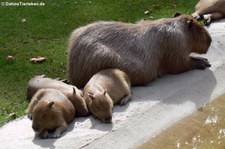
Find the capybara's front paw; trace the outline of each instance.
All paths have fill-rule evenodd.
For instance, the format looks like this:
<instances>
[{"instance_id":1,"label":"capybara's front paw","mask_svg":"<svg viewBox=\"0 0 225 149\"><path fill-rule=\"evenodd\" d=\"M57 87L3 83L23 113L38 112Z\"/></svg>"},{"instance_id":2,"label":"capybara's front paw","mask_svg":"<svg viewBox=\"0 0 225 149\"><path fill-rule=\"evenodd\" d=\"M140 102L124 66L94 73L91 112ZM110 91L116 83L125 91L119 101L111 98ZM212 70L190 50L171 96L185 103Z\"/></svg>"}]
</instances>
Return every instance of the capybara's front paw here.
<instances>
[{"instance_id":1,"label":"capybara's front paw","mask_svg":"<svg viewBox=\"0 0 225 149\"><path fill-rule=\"evenodd\" d=\"M211 23L211 18L207 19L204 19L204 24L205 26L209 26Z\"/></svg>"},{"instance_id":2,"label":"capybara's front paw","mask_svg":"<svg viewBox=\"0 0 225 149\"><path fill-rule=\"evenodd\" d=\"M58 138L62 135L60 134L62 133L57 132L53 133L51 136L50 134L50 138L55 139L53 138Z\"/></svg>"},{"instance_id":3,"label":"capybara's front paw","mask_svg":"<svg viewBox=\"0 0 225 149\"><path fill-rule=\"evenodd\" d=\"M193 13L192 16L194 19L199 20L201 19L201 16L197 13Z\"/></svg>"},{"instance_id":4,"label":"capybara's front paw","mask_svg":"<svg viewBox=\"0 0 225 149\"><path fill-rule=\"evenodd\" d=\"M49 134L47 130L43 132L39 135L41 139L45 139L49 138Z\"/></svg>"},{"instance_id":5,"label":"capybara's front paw","mask_svg":"<svg viewBox=\"0 0 225 149\"><path fill-rule=\"evenodd\" d=\"M91 116L95 119L96 119L98 118L94 115Z\"/></svg>"},{"instance_id":6,"label":"capybara's front paw","mask_svg":"<svg viewBox=\"0 0 225 149\"><path fill-rule=\"evenodd\" d=\"M196 57L191 57L192 60L196 67L196 69L201 69L202 70L206 68L211 66L211 65L207 59L206 58Z\"/></svg>"},{"instance_id":7,"label":"capybara's front paw","mask_svg":"<svg viewBox=\"0 0 225 149\"><path fill-rule=\"evenodd\" d=\"M204 20L204 24L207 26L210 25L212 18L211 20L212 15L210 14L206 14L208 15L203 15Z\"/></svg>"},{"instance_id":8,"label":"capybara's front paw","mask_svg":"<svg viewBox=\"0 0 225 149\"><path fill-rule=\"evenodd\" d=\"M125 104L131 100L131 96L127 96L123 98L120 102L120 106L122 106L127 105Z\"/></svg>"}]
</instances>

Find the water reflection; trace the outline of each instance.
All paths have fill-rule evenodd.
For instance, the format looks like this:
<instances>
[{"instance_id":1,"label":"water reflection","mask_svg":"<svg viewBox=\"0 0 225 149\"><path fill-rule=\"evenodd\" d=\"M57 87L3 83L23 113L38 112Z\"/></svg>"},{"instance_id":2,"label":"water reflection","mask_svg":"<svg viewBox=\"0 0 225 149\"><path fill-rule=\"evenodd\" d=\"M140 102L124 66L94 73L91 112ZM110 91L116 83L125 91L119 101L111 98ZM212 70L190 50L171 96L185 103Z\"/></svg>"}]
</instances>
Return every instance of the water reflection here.
<instances>
[{"instance_id":1,"label":"water reflection","mask_svg":"<svg viewBox=\"0 0 225 149\"><path fill-rule=\"evenodd\" d=\"M162 133L151 139L140 147L139 149L165 149L163 148L170 149L174 149L179 148L184 149L188 148L195 149L225 149L225 94L205 105L198 110L173 125L169 128L162 132Z\"/></svg>"}]
</instances>

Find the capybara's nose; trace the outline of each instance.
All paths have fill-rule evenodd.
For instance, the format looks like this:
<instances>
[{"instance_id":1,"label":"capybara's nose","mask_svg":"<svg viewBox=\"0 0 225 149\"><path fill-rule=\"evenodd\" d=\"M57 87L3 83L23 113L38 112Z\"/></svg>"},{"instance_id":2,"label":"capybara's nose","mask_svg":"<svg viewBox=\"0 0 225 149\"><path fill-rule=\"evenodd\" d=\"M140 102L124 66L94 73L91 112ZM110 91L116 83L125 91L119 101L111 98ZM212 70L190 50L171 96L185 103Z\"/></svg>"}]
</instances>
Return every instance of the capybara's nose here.
<instances>
[{"instance_id":1,"label":"capybara's nose","mask_svg":"<svg viewBox=\"0 0 225 149\"><path fill-rule=\"evenodd\" d=\"M212 39L210 35L208 39L209 47L212 41Z\"/></svg>"},{"instance_id":2,"label":"capybara's nose","mask_svg":"<svg viewBox=\"0 0 225 149\"><path fill-rule=\"evenodd\" d=\"M90 116L92 114L88 111L84 114L84 118L86 116Z\"/></svg>"},{"instance_id":3,"label":"capybara's nose","mask_svg":"<svg viewBox=\"0 0 225 149\"><path fill-rule=\"evenodd\" d=\"M111 123L112 121L112 116L109 116L105 118L105 122L107 123Z\"/></svg>"},{"instance_id":4,"label":"capybara's nose","mask_svg":"<svg viewBox=\"0 0 225 149\"><path fill-rule=\"evenodd\" d=\"M35 125L32 125L33 130L36 132L40 131L39 130L39 127Z\"/></svg>"}]
</instances>

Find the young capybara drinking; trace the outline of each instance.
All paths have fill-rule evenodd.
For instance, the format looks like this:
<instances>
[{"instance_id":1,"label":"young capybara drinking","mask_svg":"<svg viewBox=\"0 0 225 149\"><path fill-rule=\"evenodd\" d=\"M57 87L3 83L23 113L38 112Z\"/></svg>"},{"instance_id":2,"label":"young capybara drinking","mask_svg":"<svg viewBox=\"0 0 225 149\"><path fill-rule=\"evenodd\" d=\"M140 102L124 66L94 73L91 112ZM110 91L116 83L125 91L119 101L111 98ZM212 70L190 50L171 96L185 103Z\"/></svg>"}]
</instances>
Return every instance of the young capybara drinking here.
<instances>
[{"instance_id":1,"label":"young capybara drinking","mask_svg":"<svg viewBox=\"0 0 225 149\"><path fill-rule=\"evenodd\" d=\"M131 94L130 81L128 77L125 73L120 70L116 69L105 69L95 74L88 82L85 86L83 90L84 98L87 104L89 110L93 115L94 116L103 122L108 123L110 123L112 119L112 111L113 105L120 103L120 105L125 105L131 98Z\"/></svg>"},{"instance_id":2,"label":"young capybara drinking","mask_svg":"<svg viewBox=\"0 0 225 149\"><path fill-rule=\"evenodd\" d=\"M192 15L194 18L198 20L202 18L203 17L205 25L208 25L212 22L210 21L217 20L223 18L225 18L225 0L200 0L195 7L195 11L196 10Z\"/></svg>"},{"instance_id":3,"label":"young capybara drinking","mask_svg":"<svg viewBox=\"0 0 225 149\"><path fill-rule=\"evenodd\" d=\"M144 20L138 22L134 24L130 23L99 21L74 30L71 35L69 42L68 57L68 69L67 71L70 82L79 87L83 87L93 75L101 70L109 68L117 68L125 72L129 77L132 85L143 85L148 83L159 76L166 73L175 74L194 69L204 69L210 66L209 62L203 58L188 56L193 52L201 54L206 53L211 43L211 38L207 30L189 15L184 15L176 14L174 18L159 19L154 21Z\"/></svg>"},{"instance_id":4,"label":"young capybara drinking","mask_svg":"<svg viewBox=\"0 0 225 149\"><path fill-rule=\"evenodd\" d=\"M27 87L27 98L30 99L39 89L46 88L52 88L57 90L61 92L65 95L66 95L69 100L71 101L74 106L76 110L76 116L85 116L89 113L85 102L82 96L82 91L76 88L75 86L64 83L60 81L49 78L45 78L44 75L40 75L42 76L36 76L33 78L29 80Z\"/></svg>"},{"instance_id":5,"label":"young capybara drinking","mask_svg":"<svg viewBox=\"0 0 225 149\"><path fill-rule=\"evenodd\" d=\"M40 138L44 139L49 138L56 138L60 137L63 132L67 129L67 124L68 124L73 121L75 114L75 109L71 102L68 99L64 94L54 89L41 89L36 92L31 101L27 110L28 117L32 120L32 127L35 132L39 134ZM55 131L53 133L49 133L50 129Z\"/></svg>"}]
</instances>

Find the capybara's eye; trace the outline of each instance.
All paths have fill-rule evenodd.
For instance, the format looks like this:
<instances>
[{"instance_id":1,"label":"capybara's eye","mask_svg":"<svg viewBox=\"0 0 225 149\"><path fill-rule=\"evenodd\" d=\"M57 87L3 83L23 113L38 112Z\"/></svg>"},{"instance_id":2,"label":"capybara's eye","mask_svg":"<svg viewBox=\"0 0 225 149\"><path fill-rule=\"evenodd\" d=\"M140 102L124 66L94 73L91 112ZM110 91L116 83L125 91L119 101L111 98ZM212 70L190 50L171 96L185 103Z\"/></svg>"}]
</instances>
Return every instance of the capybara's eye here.
<instances>
[{"instance_id":1,"label":"capybara's eye","mask_svg":"<svg viewBox=\"0 0 225 149\"><path fill-rule=\"evenodd\" d=\"M47 113L44 113L42 116L42 118L45 118L47 115Z\"/></svg>"}]
</instances>

